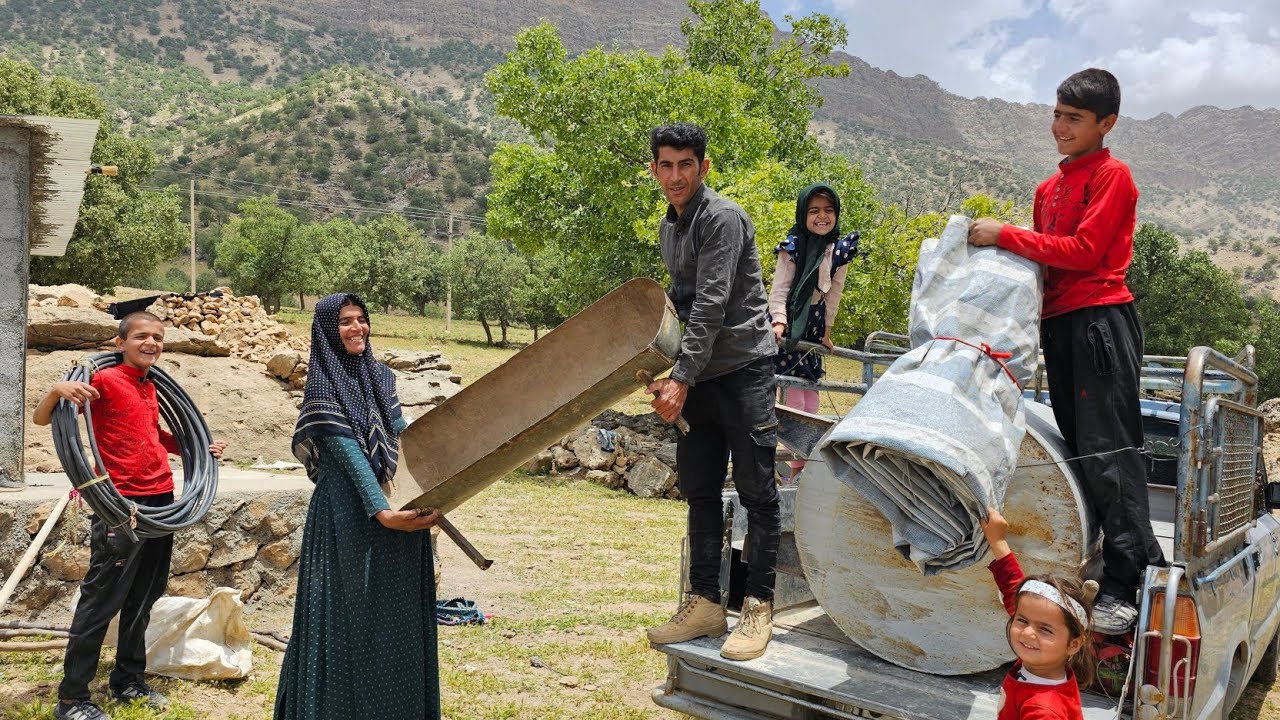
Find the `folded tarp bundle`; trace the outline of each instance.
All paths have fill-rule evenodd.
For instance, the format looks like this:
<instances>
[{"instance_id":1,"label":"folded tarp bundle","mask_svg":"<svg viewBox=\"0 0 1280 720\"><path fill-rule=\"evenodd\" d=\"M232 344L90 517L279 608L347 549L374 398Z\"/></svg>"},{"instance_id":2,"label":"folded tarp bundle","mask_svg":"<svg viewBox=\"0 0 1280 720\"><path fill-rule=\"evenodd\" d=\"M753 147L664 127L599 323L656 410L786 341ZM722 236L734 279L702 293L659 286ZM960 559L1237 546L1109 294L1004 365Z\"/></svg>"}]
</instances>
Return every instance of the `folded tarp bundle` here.
<instances>
[{"instance_id":1,"label":"folded tarp bundle","mask_svg":"<svg viewBox=\"0 0 1280 720\"><path fill-rule=\"evenodd\" d=\"M830 433L818 452L837 477L861 494L891 522L895 547L926 574L965 567L983 556L987 548L978 523L989 506L1000 507L1017 462L1024 431L1021 387L1036 370L1042 287L1038 264L996 247L977 248L968 244L969 217L952 216L940 238L923 242L912 291L909 331L912 349L894 362L846 417Z\"/></svg>"}]
</instances>

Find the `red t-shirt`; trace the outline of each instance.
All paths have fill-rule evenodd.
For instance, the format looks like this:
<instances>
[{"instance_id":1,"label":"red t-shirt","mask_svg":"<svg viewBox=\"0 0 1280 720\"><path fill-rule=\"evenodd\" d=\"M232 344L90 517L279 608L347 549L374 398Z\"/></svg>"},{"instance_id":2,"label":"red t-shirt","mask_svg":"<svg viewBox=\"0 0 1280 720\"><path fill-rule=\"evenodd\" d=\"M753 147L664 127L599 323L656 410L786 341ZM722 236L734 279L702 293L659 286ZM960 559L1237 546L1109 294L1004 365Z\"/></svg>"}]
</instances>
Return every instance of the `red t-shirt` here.
<instances>
[{"instance_id":1,"label":"red t-shirt","mask_svg":"<svg viewBox=\"0 0 1280 720\"><path fill-rule=\"evenodd\" d=\"M1126 272L1132 260L1136 207L1139 194L1128 166L1112 157L1108 149L1102 149L1071 162L1061 161L1059 172L1047 179L1036 189L1033 231L1006 224L999 235L999 246L1047 266L1044 278L1042 318L1049 318L1085 307L1120 304L1132 301L1133 297L1125 283Z\"/></svg>"},{"instance_id":2,"label":"red t-shirt","mask_svg":"<svg viewBox=\"0 0 1280 720\"><path fill-rule=\"evenodd\" d=\"M1022 662L1017 660L1005 677L1001 687L997 720L1083 720L1079 688L1073 673L1068 667L1065 681L1059 684L1048 685L1021 680ZM1004 606L1011 616L1017 611L1017 591L1025 577L1013 553L994 561L988 566L1001 592Z\"/></svg>"},{"instance_id":3,"label":"red t-shirt","mask_svg":"<svg viewBox=\"0 0 1280 720\"><path fill-rule=\"evenodd\" d=\"M90 411L99 453L106 471L122 496L144 496L172 492L174 488L172 471L168 462L168 453L181 454L173 435L160 428L158 406L154 383L139 370L124 364L98 371L89 382L100 394L100 398L91 402Z\"/></svg>"}]
</instances>

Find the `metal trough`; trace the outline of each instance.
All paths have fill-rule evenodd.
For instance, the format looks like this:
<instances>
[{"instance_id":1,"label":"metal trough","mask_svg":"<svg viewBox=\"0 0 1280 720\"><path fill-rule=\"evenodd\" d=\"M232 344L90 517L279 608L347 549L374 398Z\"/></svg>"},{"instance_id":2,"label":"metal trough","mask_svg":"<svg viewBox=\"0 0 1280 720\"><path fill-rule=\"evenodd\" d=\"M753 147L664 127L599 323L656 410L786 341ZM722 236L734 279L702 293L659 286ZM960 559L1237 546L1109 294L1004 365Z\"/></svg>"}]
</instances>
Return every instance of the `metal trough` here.
<instances>
[{"instance_id":1,"label":"metal trough","mask_svg":"<svg viewBox=\"0 0 1280 720\"><path fill-rule=\"evenodd\" d=\"M678 319L669 308L665 292L656 281L641 278L625 283L527 347L414 422L401 435L401 459L396 476L384 488L392 508L435 508L447 513L638 388L637 371L646 371L657 377L672 366L679 349L681 333Z\"/></svg>"}]
</instances>

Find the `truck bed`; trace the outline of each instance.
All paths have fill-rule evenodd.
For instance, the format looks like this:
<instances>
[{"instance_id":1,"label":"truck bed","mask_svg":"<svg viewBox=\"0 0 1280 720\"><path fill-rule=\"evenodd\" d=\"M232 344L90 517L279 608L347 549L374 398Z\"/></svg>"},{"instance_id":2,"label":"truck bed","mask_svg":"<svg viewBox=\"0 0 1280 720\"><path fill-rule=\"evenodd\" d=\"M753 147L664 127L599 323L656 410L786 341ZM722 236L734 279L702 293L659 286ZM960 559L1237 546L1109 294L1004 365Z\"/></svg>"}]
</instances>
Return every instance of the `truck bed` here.
<instances>
[{"instance_id":1,"label":"truck bed","mask_svg":"<svg viewBox=\"0 0 1280 720\"><path fill-rule=\"evenodd\" d=\"M705 718L744 718L755 720L782 718L899 718L917 720L991 719L996 716L1000 685L1007 667L975 675L939 676L911 671L884 661L849 642L815 602L787 609L775 615L774 639L764 657L748 662L727 661L718 655L722 639L703 638L659 648L669 656L671 672L677 675L675 694L667 694L672 682L654 689L653 699L659 705ZM1087 720L1112 720L1116 714L1116 704L1094 694L1081 695ZM796 707L808 708L810 715L792 715Z\"/></svg>"},{"instance_id":2,"label":"truck bed","mask_svg":"<svg viewBox=\"0 0 1280 720\"><path fill-rule=\"evenodd\" d=\"M818 720L828 718L900 718L904 720L988 720L995 717L1001 682L1008 666L977 675L943 676L914 672L883 660L850 641L813 600L777 611L774 620L774 639L764 657L748 662L732 662L719 657L720 638L704 638L657 648L669 656L670 672L677 676L675 680L653 690L656 704L704 718L791 719ZM1173 557L1175 488L1149 484L1151 526L1167 557ZM1113 720L1116 716L1116 703L1096 693L1081 693L1086 720ZM794 501L793 488L782 491L784 507ZM796 706L809 709L809 715L793 716ZM786 573L779 573L779 580L793 581Z\"/></svg>"}]
</instances>

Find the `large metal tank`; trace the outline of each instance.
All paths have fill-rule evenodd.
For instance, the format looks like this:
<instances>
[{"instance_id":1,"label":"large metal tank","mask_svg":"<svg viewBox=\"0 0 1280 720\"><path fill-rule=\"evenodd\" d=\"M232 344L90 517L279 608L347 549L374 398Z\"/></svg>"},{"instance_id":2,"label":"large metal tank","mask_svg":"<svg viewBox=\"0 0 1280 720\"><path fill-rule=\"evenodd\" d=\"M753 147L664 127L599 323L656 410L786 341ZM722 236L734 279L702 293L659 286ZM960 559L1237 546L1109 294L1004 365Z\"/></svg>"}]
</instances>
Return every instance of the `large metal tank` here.
<instances>
[{"instance_id":1,"label":"large metal tank","mask_svg":"<svg viewBox=\"0 0 1280 720\"><path fill-rule=\"evenodd\" d=\"M810 460L801 475L796 505L796 539L804 571L815 597L836 625L855 643L889 661L909 669L945 675L976 673L997 667L1013 658L1004 634L1007 616L985 560L961 570L925 576L894 548L889 522L859 494L837 479L823 462ZM1003 513L1010 525L1009 541L1026 573L1077 573L1091 551L1096 537L1079 483L1064 458L1070 457L1049 409L1040 403L1026 402L1027 432L1023 440L1017 471L1008 488Z\"/></svg>"}]
</instances>

